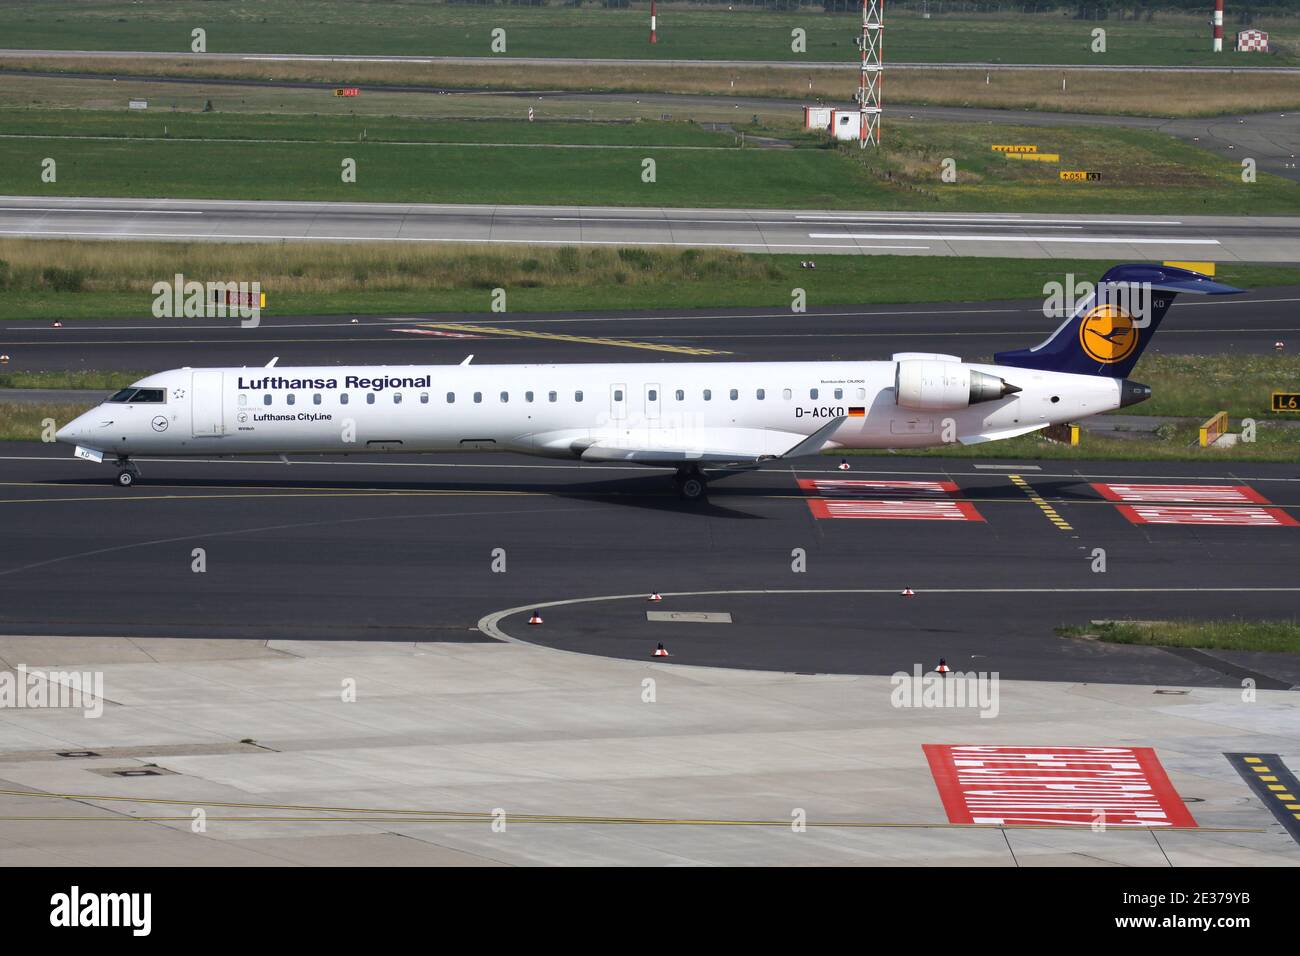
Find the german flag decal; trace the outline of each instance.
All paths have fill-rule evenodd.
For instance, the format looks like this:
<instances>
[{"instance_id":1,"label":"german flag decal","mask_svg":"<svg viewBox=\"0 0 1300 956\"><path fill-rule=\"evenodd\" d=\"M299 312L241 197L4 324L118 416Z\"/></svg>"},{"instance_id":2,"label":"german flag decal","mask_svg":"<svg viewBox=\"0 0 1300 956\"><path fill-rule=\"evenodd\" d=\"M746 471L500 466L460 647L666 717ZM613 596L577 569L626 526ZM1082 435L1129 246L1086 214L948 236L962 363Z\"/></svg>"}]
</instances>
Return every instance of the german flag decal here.
<instances>
[{"instance_id":1,"label":"german flag decal","mask_svg":"<svg viewBox=\"0 0 1300 956\"><path fill-rule=\"evenodd\" d=\"M848 417L865 417L865 407L849 407L848 412Z\"/></svg>"}]
</instances>

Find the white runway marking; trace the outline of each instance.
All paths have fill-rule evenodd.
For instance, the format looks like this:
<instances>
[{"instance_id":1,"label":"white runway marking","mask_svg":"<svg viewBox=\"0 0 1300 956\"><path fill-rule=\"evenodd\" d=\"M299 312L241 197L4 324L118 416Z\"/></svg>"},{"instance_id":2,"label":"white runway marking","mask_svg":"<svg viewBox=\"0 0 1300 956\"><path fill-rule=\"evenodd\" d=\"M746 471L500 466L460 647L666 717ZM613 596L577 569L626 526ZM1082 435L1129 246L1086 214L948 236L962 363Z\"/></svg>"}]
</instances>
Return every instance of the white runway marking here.
<instances>
[{"instance_id":1,"label":"white runway marking","mask_svg":"<svg viewBox=\"0 0 1300 956\"><path fill-rule=\"evenodd\" d=\"M206 213L198 211L165 210L144 208L114 207L79 207L57 206L44 207L26 206L12 206L10 207L0 207L0 212L56 212L93 213L110 213L116 215L124 213L142 213L162 215L189 216L201 216Z\"/></svg>"},{"instance_id":2,"label":"white runway marking","mask_svg":"<svg viewBox=\"0 0 1300 956\"><path fill-rule=\"evenodd\" d=\"M1078 219L1025 219L1013 215L989 217L950 217L900 214L891 215L862 213L864 214L801 214L794 217L799 220L816 220L826 222L878 221L883 222L945 222L978 224L983 223L1030 226L1057 223L1078 224L1082 227L1087 226L1107 227L1121 225L1162 226L1178 226L1184 224L1178 220L1123 220L1101 219L1094 220Z\"/></svg>"},{"instance_id":3,"label":"white runway marking","mask_svg":"<svg viewBox=\"0 0 1300 956\"><path fill-rule=\"evenodd\" d=\"M320 235L170 233L27 230L0 230L0 234L33 238L58 237L133 239L179 239L269 241L277 240L314 242L333 241L364 242L419 242L473 244L559 245L710 247L767 249L775 248L806 249L813 248L850 250L863 248L894 250L929 250L929 245L891 245L851 246L840 244L776 243L760 241L705 242L689 240L650 241L637 239L597 240L574 238L560 240L465 237L395 237Z\"/></svg>"},{"instance_id":4,"label":"white runway marking","mask_svg":"<svg viewBox=\"0 0 1300 956\"><path fill-rule=\"evenodd\" d=\"M809 233L811 239L878 240L882 239L981 242L1021 242L1118 244L1158 245L1162 244L1183 245L1221 245L1217 239L1186 239L1151 237L1122 237L1118 236L1096 237L1032 236L997 235L929 234L859 234Z\"/></svg>"}]
</instances>

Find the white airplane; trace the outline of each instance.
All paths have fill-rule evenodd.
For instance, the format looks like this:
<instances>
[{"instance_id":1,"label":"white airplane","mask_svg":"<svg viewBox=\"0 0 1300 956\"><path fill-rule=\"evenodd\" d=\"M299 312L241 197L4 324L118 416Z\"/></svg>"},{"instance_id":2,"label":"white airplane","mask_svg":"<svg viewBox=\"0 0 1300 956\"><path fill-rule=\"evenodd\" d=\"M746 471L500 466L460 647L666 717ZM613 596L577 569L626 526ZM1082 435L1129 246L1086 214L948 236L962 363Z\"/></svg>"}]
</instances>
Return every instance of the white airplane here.
<instances>
[{"instance_id":1,"label":"white airplane","mask_svg":"<svg viewBox=\"0 0 1300 956\"><path fill-rule=\"evenodd\" d=\"M98 462L112 454L118 467L117 484L127 488L140 477L133 455L208 456L308 453L359 454L502 450L549 457L674 467L680 495L695 500L706 494L706 468L725 473L838 448L918 448L954 442L970 444L1007 438L1144 401L1151 389L1126 379L1177 293L1228 294L1241 291L1185 269L1127 264L1109 270L1091 298L1038 347L996 354L993 364L965 363L958 356L913 352L894 354L889 361L519 365L328 367L184 368L147 376L57 431L56 440L76 445L75 456ZM1140 318L1100 297L1102 289L1145 287L1150 298Z\"/></svg>"}]
</instances>

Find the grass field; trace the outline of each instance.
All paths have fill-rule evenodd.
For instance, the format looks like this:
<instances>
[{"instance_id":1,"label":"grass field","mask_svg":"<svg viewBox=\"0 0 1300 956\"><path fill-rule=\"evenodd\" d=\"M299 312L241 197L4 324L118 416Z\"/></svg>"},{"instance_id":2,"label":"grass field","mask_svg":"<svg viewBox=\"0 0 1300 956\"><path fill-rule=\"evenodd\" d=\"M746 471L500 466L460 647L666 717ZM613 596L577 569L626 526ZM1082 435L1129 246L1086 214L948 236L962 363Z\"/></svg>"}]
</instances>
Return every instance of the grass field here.
<instances>
[{"instance_id":1,"label":"grass field","mask_svg":"<svg viewBox=\"0 0 1300 956\"><path fill-rule=\"evenodd\" d=\"M405 143L445 144L449 143L607 146L732 147L736 140L732 134L710 131L692 123L643 120L588 122L547 120L534 123L503 119L459 120L359 115L131 112L86 109L52 111L0 108L0 134L60 137L105 137L130 140L184 139L332 143Z\"/></svg>"},{"instance_id":2,"label":"grass field","mask_svg":"<svg viewBox=\"0 0 1300 956\"><path fill-rule=\"evenodd\" d=\"M785 125L737 127L789 139L798 149L733 148L734 136L708 132L688 122L592 123L443 120L422 122L398 117L305 117L281 114L144 116L83 110L0 110L0 167L10 171L6 189L38 195L413 202L752 207L757 196L771 208L1243 214L1300 212L1300 191L1290 182L1262 173L1256 183L1241 183L1239 165L1153 131L1085 128L1046 129L985 124L894 121L882 151L862 151L851 144L834 147ZM1040 151L1061 153L1060 167L1100 172L1100 182L1062 183L1055 164L1014 162L988 149L994 142L1037 143ZM58 162L58 182L41 183L42 160L49 156ZM941 162L950 157L957 162L957 182L940 182ZM357 161L357 182L343 182L339 172L345 157ZM642 161L656 161L656 182L642 181Z\"/></svg>"},{"instance_id":3,"label":"grass field","mask_svg":"<svg viewBox=\"0 0 1300 956\"><path fill-rule=\"evenodd\" d=\"M179 273L201 281L259 281L269 300L265 315L382 314L489 311L491 289L507 288L512 311L593 310L746 306L789 308L792 288L805 288L809 307L843 304L967 301L1040 297L1045 283L1063 281L1066 272L1096 279L1109 264L1091 260L1057 260L966 257L945 259L939 269L932 258L899 256L820 256L815 272L801 268L799 255L749 255L722 249L691 250L548 247L350 246L334 243L267 244L123 243L70 240L0 239L0 320L69 320L81 318L148 318L154 281ZM1300 268L1222 264L1217 278L1247 288L1300 284Z\"/></svg>"},{"instance_id":4,"label":"grass field","mask_svg":"<svg viewBox=\"0 0 1300 956\"><path fill-rule=\"evenodd\" d=\"M48 431L47 424L51 418L57 426L62 426L94 406L100 396L90 397L85 403L13 403L0 401L0 440L19 441L43 441Z\"/></svg>"},{"instance_id":5,"label":"grass field","mask_svg":"<svg viewBox=\"0 0 1300 956\"><path fill-rule=\"evenodd\" d=\"M1056 628L1061 636L1080 638L1087 637L1110 643L1268 652L1300 652L1300 620L1246 620L1233 618L1224 620L1118 621Z\"/></svg>"},{"instance_id":6,"label":"grass field","mask_svg":"<svg viewBox=\"0 0 1300 956\"><path fill-rule=\"evenodd\" d=\"M0 33L7 47L42 49L189 51L194 27L206 29L208 52L235 52L489 56L492 29L506 30L506 55L537 57L796 60L853 60L856 14L827 14L815 9L787 13L663 6L660 11L658 44L648 44L648 2L629 9L493 7L481 8L410 2L367 2L332 0L229 0L223 3L182 0L144 5L120 0L43 0L41 4L7 3L0 6ZM888 21L890 55L900 61L975 62L1258 65L1293 62L1294 41L1300 30L1295 18L1262 21L1280 55L1211 54L1204 16L1158 13L1152 22L1109 20L1103 24L1075 20L1061 11L1034 16L937 14L928 19L895 11ZM1107 53L1092 53L1092 28L1106 29ZM807 53L792 52L791 30L806 30Z\"/></svg>"}]
</instances>

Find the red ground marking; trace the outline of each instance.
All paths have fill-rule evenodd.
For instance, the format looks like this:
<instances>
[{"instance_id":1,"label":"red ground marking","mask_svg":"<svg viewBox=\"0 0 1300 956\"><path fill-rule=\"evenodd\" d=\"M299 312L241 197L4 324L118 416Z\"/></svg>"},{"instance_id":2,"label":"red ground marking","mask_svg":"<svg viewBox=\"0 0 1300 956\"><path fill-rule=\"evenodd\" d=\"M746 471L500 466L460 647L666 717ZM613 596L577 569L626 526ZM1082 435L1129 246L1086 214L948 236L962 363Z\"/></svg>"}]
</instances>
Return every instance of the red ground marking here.
<instances>
[{"instance_id":1,"label":"red ground marking","mask_svg":"<svg viewBox=\"0 0 1300 956\"><path fill-rule=\"evenodd\" d=\"M833 479L797 479L800 489L822 496L881 497L924 497L928 498L961 496L960 490L955 482L945 481L867 480Z\"/></svg>"},{"instance_id":2,"label":"red ground marking","mask_svg":"<svg viewBox=\"0 0 1300 956\"><path fill-rule=\"evenodd\" d=\"M1139 504L1117 506L1117 510L1133 524L1246 526L1259 527L1284 526L1296 526L1300 524L1285 511L1279 508L1247 506L1234 506L1218 507L1199 505L1174 506Z\"/></svg>"},{"instance_id":3,"label":"red ground marking","mask_svg":"<svg viewBox=\"0 0 1300 956\"><path fill-rule=\"evenodd\" d=\"M845 479L798 479L798 485L803 491L826 497L809 498L807 503L813 516L819 519L849 519L985 521L972 503L960 500L961 492L955 482L946 481L867 480Z\"/></svg>"},{"instance_id":4,"label":"red ground marking","mask_svg":"<svg viewBox=\"0 0 1300 956\"><path fill-rule=\"evenodd\" d=\"M1271 504L1260 493L1245 485L1153 484L1109 484L1095 483L1090 486L1108 500L1126 502L1161 503L1254 504Z\"/></svg>"},{"instance_id":5,"label":"red ground marking","mask_svg":"<svg viewBox=\"0 0 1300 956\"><path fill-rule=\"evenodd\" d=\"M813 516L820 519L884 519L907 520L985 521L972 503L963 501L832 499L809 499L807 503Z\"/></svg>"},{"instance_id":6,"label":"red ground marking","mask_svg":"<svg viewBox=\"0 0 1300 956\"><path fill-rule=\"evenodd\" d=\"M1127 827L1194 827L1198 826L1167 777L1152 748L1100 747L1034 747L943 745L922 745L951 823L1009 825L1047 825Z\"/></svg>"}]
</instances>

